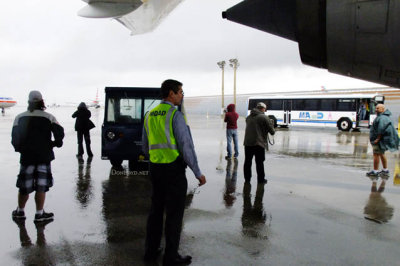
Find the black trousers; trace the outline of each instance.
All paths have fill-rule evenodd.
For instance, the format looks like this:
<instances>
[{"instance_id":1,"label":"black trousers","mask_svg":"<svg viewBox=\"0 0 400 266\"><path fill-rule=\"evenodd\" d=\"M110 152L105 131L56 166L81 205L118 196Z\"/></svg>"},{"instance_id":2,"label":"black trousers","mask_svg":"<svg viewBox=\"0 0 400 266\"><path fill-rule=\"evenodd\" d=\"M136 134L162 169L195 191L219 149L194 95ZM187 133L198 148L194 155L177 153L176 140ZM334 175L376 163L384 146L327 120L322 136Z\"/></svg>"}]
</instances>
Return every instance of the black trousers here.
<instances>
[{"instance_id":1,"label":"black trousers","mask_svg":"<svg viewBox=\"0 0 400 266\"><path fill-rule=\"evenodd\" d=\"M169 164L158 164L150 163L150 170L153 188L152 201L151 207L147 222L147 228L145 244L145 252L151 254L155 252L160 246L162 236L164 211L166 212L165 229L165 250L164 259L174 259L178 254L185 204L187 189L187 181L185 173L185 166L182 160L179 159L174 162Z\"/></svg>"},{"instance_id":2,"label":"black trousers","mask_svg":"<svg viewBox=\"0 0 400 266\"><path fill-rule=\"evenodd\" d=\"M83 143L83 139L85 140L86 148L86 149L88 156L93 156L93 152L92 154L90 143L91 145L90 135L89 131L77 131L78 149L78 155L82 155L84 154Z\"/></svg>"},{"instance_id":3,"label":"black trousers","mask_svg":"<svg viewBox=\"0 0 400 266\"><path fill-rule=\"evenodd\" d=\"M246 181L250 181L251 179L252 173L251 169L253 156L255 156L255 157L257 176L258 181L262 181L265 177L264 167L265 155L265 150L263 147L259 146L245 146L245 152L244 173L244 177Z\"/></svg>"}]
</instances>

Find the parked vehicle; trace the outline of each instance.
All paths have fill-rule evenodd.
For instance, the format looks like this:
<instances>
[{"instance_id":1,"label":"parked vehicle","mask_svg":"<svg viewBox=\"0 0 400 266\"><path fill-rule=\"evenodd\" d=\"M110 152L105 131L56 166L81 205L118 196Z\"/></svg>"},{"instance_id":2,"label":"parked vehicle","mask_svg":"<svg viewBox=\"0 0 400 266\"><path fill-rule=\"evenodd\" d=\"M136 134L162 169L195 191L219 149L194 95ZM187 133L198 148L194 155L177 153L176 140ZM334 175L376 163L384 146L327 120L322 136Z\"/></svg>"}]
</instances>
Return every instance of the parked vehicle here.
<instances>
[{"instance_id":1,"label":"parked vehicle","mask_svg":"<svg viewBox=\"0 0 400 266\"><path fill-rule=\"evenodd\" d=\"M375 108L378 103L384 103L384 96L377 94L335 94L331 95L312 95L278 96L270 96L250 97L248 100L248 114L255 107L258 102L264 102L267 106L267 110L266 114L274 121L274 126L288 127L290 125L294 125L328 127L336 127L342 131L349 131L350 129L367 128L371 125L376 116L375 112Z\"/></svg>"},{"instance_id":2,"label":"parked vehicle","mask_svg":"<svg viewBox=\"0 0 400 266\"><path fill-rule=\"evenodd\" d=\"M142 132L145 114L160 103L161 99L160 92L160 88L132 87L105 87L105 106L104 121L102 127L102 153L101 158L105 160L109 160L114 167L121 167L123 160L129 160L129 169L133 169L140 161L148 161L148 158L145 158L142 149Z\"/></svg>"}]
</instances>

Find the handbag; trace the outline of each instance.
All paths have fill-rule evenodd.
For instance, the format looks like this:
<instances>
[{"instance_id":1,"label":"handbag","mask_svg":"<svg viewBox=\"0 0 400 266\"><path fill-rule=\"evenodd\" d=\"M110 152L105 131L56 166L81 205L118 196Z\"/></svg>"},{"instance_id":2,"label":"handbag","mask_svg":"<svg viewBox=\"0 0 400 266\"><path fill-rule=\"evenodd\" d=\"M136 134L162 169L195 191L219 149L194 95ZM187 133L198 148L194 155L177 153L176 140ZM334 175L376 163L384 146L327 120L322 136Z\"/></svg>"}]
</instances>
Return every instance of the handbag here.
<instances>
[{"instance_id":1,"label":"handbag","mask_svg":"<svg viewBox=\"0 0 400 266\"><path fill-rule=\"evenodd\" d=\"M96 126L95 125L89 118L88 125L88 130L92 129Z\"/></svg>"}]
</instances>

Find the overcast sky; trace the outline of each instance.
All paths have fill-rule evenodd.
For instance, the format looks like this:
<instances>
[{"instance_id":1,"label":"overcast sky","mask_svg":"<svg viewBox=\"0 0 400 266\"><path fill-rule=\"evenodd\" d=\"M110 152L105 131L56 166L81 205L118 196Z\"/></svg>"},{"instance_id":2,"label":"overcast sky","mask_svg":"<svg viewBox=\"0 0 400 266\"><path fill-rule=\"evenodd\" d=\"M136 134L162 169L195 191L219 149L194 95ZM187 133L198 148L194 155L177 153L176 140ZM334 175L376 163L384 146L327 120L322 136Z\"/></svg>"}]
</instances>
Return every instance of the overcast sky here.
<instances>
[{"instance_id":1,"label":"overcast sky","mask_svg":"<svg viewBox=\"0 0 400 266\"><path fill-rule=\"evenodd\" d=\"M80 0L21 0L4 2L0 11L0 84L0 95L14 97L21 103L25 103L30 89L40 90L47 104L58 103L88 101L94 99L98 89L100 98L104 98L104 86L160 86L161 82L168 78L179 79L184 85L185 95L190 96L219 94L221 90L221 71L215 63L237 57L240 63L237 73L237 93L259 93L275 91L316 90L324 86L328 89L381 86L375 84L336 75L323 70L302 65L299 56L297 43L222 19L221 12L241 1L233 0L184 0L163 22L155 31L142 35L131 36L130 31L115 20L107 19L90 19L79 17L76 12L87 4ZM233 70L227 65L225 71L225 93L233 93Z\"/></svg>"}]
</instances>

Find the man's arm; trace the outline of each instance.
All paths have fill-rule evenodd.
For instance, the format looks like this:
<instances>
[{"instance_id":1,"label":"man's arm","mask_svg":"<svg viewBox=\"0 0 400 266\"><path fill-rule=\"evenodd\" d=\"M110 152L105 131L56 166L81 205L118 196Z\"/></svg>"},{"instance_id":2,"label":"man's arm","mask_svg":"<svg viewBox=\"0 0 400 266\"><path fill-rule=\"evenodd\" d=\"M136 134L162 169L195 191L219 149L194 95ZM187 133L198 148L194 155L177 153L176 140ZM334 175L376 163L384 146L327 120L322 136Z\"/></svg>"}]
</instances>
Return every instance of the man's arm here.
<instances>
[{"instance_id":1,"label":"man's arm","mask_svg":"<svg viewBox=\"0 0 400 266\"><path fill-rule=\"evenodd\" d=\"M21 143L20 136L20 129L18 125L18 122L19 118L17 117L14 122L14 124L12 130L12 135L11 142L16 152L19 152L20 150L20 141Z\"/></svg>"},{"instance_id":2,"label":"man's arm","mask_svg":"<svg viewBox=\"0 0 400 266\"><path fill-rule=\"evenodd\" d=\"M266 127L267 133L271 133L269 134L273 135L275 134L275 130L272 124L273 124L270 118L266 116L265 115L266 121L265 119L266 123Z\"/></svg>"},{"instance_id":3,"label":"man's arm","mask_svg":"<svg viewBox=\"0 0 400 266\"><path fill-rule=\"evenodd\" d=\"M142 149L143 153L147 156L149 156L149 148L148 141L147 132L145 128L145 126L144 124L142 131Z\"/></svg>"},{"instance_id":4,"label":"man's arm","mask_svg":"<svg viewBox=\"0 0 400 266\"><path fill-rule=\"evenodd\" d=\"M183 157L184 161L190 168L193 172L196 178L201 182L203 176L198 165L197 157L195 151L193 141L188 127L181 112L177 111L174 116L173 121L173 129L175 138L177 142L178 148Z\"/></svg>"},{"instance_id":5,"label":"man's arm","mask_svg":"<svg viewBox=\"0 0 400 266\"><path fill-rule=\"evenodd\" d=\"M51 128L52 134L53 132L54 140L53 145L60 148L63 145L64 131L63 127L55 120L53 122L52 120Z\"/></svg>"}]
</instances>

